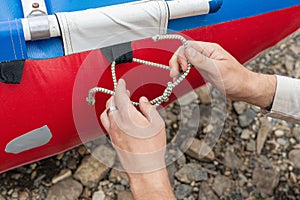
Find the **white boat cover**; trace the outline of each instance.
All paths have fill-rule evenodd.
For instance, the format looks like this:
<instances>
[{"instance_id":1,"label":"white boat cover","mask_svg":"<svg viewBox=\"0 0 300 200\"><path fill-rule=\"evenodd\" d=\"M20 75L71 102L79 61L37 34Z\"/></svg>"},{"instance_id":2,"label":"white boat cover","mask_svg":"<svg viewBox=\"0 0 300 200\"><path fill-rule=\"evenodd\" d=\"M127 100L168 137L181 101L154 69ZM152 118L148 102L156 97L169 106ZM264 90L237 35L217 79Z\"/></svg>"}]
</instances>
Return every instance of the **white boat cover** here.
<instances>
[{"instance_id":1,"label":"white boat cover","mask_svg":"<svg viewBox=\"0 0 300 200\"><path fill-rule=\"evenodd\" d=\"M166 33L169 18L168 13L168 7L166 2L162 0L154 0L140 1L128 3L94 9L90 9L82 11L58 13L56 14L60 25L64 46L65 55L69 55L71 54L104 47L122 43L151 37L157 34L162 34Z\"/></svg>"}]
</instances>

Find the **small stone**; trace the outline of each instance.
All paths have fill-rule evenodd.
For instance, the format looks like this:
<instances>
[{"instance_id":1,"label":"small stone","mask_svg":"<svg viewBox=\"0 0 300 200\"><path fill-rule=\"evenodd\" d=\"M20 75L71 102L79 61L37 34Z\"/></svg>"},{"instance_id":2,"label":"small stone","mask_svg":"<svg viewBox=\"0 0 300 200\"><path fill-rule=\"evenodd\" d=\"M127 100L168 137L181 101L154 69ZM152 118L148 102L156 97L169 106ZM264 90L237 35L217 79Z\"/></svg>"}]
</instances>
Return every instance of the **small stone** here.
<instances>
[{"instance_id":1,"label":"small stone","mask_svg":"<svg viewBox=\"0 0 300 200\"><path fill-rule=\"evenodd\" d=\"M242 113L244 114L239 115L238 118L239 123L242 128L245 128L249 126L254 120L256 116L256 113L251 109L247 109Z\"/></svg>"},{"instance_id":2,"label":"small stone","mask_svg":"<svg viewBox=\"0 0 300 200\"><path fill-rule=\"evenodd\" d=\"M111 180L115 180L119 182L122 180L127 180L125 181L129 182L129 179L126 173L122 171L116 170L118 169L113 168L110 173L109 178Z\"/></svg>"},{"instance_id":3,"label":"small stone","mask_svg":"<svg viewBox=\"0 0 300 200\"><path fill-rule=\"evenodd\" d=\"M71 176L72 174L71 170L69 169L63 169L60 173L52 178L52 183L55 184L58 182L63 180Z\"/></svg>"},{"instance_id":4,"label":"small stone","mask_svg":"<svg viewBox=\"0 0 300 200\"><path fill-rule=\"evenodd\" d=\"M219 199L216 194L215 194L211 188L206 182L202 182L199 190L198 200L217 200Z\"/></svg>"},{"instance_id":5,"label":"small stone","mask_svg":"<svg viewBox=\"0 0 300 200\"><path fill-rule=\"evenodd\" d=\"M278 144L284 146L287 142L287 140L283 138L278 138L276 141Z\"/></svg>"},{"instance_id":6,"label":"small stone","mask_svg":"<svg viewBox=\"0 0 300 200\"><path fill-rule=\"evenodd\" d=\"M210 162L214 161L215 157L215 155L211 148L205 143L195 138L188 138L184 143L182 149L186 149L186 146L188 146L188 148L185 153L189 156L198 160L206 162Z\"/></svg>"},{"instance_id":7,"label":"small stone","mask_svg":"<svg viewBox=\"0 0 300 200\"><path fill-rule=\"evenodd\" d=\"M197 94L193 91L191 92L190 92L186 94L178 99L178 102L180 106L184 106L188 105L197 99Z\"/></svg>"},{"instance_id":8,"label":"small stone","mask_svg":"<svg viewBox=\"0 0 300 200\"><path fill-rule=\"evenodd\" d=\"M46 200L71 200L78 199L83 189L82 185L78 182L71 178L69 178L64 180L63 180L52 186L49 190Z\"/></svg>"},{"instance_id":9,"label":"small stone","mask_svg":"<svg viewBox=\"0 0 300 200\"><path fill-rule=\"evenodd\" d=\"M265 117L261 119L261 126L258 133L256 141L256 146L257 154L260 155L263 148L269 132L269 122L267 118Z\"/></svg>"},{"instance_id":10,"label":"small stone","mask_svg":"<svg viewBox=\"0 0 300 200\"><path fill-rule=\"evenodd\" d=\"M272 168L272 164L268 158L263 155L260 155L259 160L264 168Z\"/></svg>"},{"instance_id":11,"label":"small stone","mask_svg":"<svg viewBox=\"0 0 300 200\"><path fill-rule=\"evenodd\" d=\"M183 199L191 194L192 190L192 187L189 185L183 184L178 185L175 189L175 193L174 191L177 200L178 198L179 200Z\"/></svg>"},{"instance_id":12,"label":"small stone","mask_svg":"<svg viewBox=\"0 0 300 200\"><path fill-rule=\"evenodd\" d=\"M122 185L126 187L129 187L129 181L123 179L120 181L121 185Z\"/></svg>"},{"instance_id":13,"label":"small stone","mask_svg":"<svg viewBox=\"0 0 300 200\"><path fill-rule=\"evenodd\" d=\"M84 198L85 198L89 199L91 195L91 192L88 187L85 187L83 190L82 194L80 195Z\"/></svg>"},{"instance_id":14,"label":"small stone","mask_svg":"<svg viewBox=\"0 0 300 200\"><path fill-rule=\"evenodd\" d=\"M131 192L127 191L123 191L119 192L117 196L117 200L133 200L133 197Z\"/></svg>"},{"instance_id":15,"label":"small stone","mask_svg":"<svg viewBox=\"0 0 300 200\"><path fill-rule=\"evenodd\" d=\"M252 132L248 129L246 129L242 131L241 135L241 139L248 140L252 134Z\"/></svg>"},{"instance_id":16,"label":"small stone","mask_svg":"<svg viewBox=\"0 0 300 200\"><path fill-rule=\"evenodd\" d=\"M192 115L189 119L187 123L189 128L196 129L200 128L199 127L199 125L202 115L202 114L199 109L193 109L192 114Z\"/></svg>"},{"instance_id":17,"label":"small stone","mask_svg":"<svg viewBox=\"0 0 300 200\"><path fill-rule=\"evenodd\" d=\"M166 115L167 113L167 118L172 122L176 122L178 118L178 116L171 112L167 112Z\"/></svg>"},{"instance_id":18,"label":"small stone","mask_svg":"<svg viewBox=\"0 0 300 200\"><path fill-rule=\"evenodd\" d=\"M68 160L67 167L70 169L75 170L77 167L77 160L74 158L70 158L72 159Z\"/></svg>"},{"instance_id":19,"label":"small stone","mask_svg":"<svg viewBox=\"0 0 300 200\"><path fill-rule=\"evenodd\" d=\"M211 104L211 99L208 88L204 86L205 87L202 87L197 90L196 91L196 92L198 95L200 102L205 105L206 104Z\"/></svg>"},{"instance_id":20,"label":"small stone","mask_svg":"<svg viewBox=\"0 0 300 200\"><path fill-rule=\"evenodd\" d=\"M16 191L14 191L11 196L13 197L11 198L18 198L19 196L18 192Z\"/></svg>"},{"instance_id":21,"label":"small stone","mask_svg":"<svg viewBox=\"0 0 300 200\"><path fill-rule=\"evenodd\" d=\"M252 177L253 183L256 187L256 191L259 193L260 192L265 194L266 195L270 195L272 194L274 189L276 188L279 182L280 174L281 173L277 170L271 169L265 169L257 167L253 170L253 174Z\"/></svg>"},{"instance_id":22,"label":"small stone","mask_svg":"<svg viewBox=\"0 0 300 200\"><path fill-rule=\"evenodd\" d=\"M220 175L217 175L214 180L213 186L212 187L213 189L218 195L220 197L224 194L226 190L231 188L231 184L232 184L230 179L228 177Z\"/></svg>"},{"instance_id":23,"label":"small stone","mask_svg":"<svg viewBox=\"0 0 300 200\"><path fill-rule=\"evenodd\" d=\"M83 159L81 164L80 165L77 169L73 177L79 180L80 180L83 185L91 188L96 186L98 182L106 176L109 170L113 165L115 160L116 154L116 152L112 149L104 145L101 145L93 151L92 156L88 156Z\"/></svg>"},{"instance_id":24,"label":"small stone","mask_svg":"<svg viewBox=\"0 0 300 200\"><path fill-rule=\"evenodd\" d=\"M287 70L288 71L293 71L295 63L295 61L293 57L287 54L286 56L285 54L285 63L284 63Z\"/></svg>"},{"instance_id":25,"label":"small stone","mask_svg":"<svg viewBox=\"0 0 300 200\"><path fill-rule=\"evenodd\" d=\"M232 169L239 169L241 168L243 164L239 157L233 152L229 150L227 150L224 157L224 165Z\"/></svg>"},{"instance_id":26,"label":"small stone","mask_svg":"<svg viewBox=\"0 0 300 200\"><path fill-rule=\"evenodd\" d=\"M300 126L296 126L298 127L294 127L292 130L292 134L299 143L300 141Z\"/></svg>"},{"instance_id":27,"label":"small stone","mask_svg":"<svg viewBox=\"0 0 300 200\"><path fill-rule=\"evenodd\" d=\"M186 158L184 154L182 154L176 161L177 165L178 163L178 166L182 167L185 163L186 165Z\"/></svg>"},{"instance_id":28,"label":"small stone","mask_svg":"<svg viewBox=\"0 0 300 200\"><path fill-rule=\"evenodd\" d=\"M299 55L300 51L300 46L298 46L294 44L293 44L289 47L294 53Z\"/></svg>"},{"instance_id":29,"label":"small stone","mask_svg":"<svg viewBox=\"0 0 300 200\"><path fill-rule=\"evenodd\" d=\"M300 150L296 149L297 150L293 150L289 152L288 156L289 160L293 163L295 168L300 169Z\"/></svg>"},{"instance_id":30,"label":"small stone","mask_svg":"<svg viewBox=\"0 0 300 200\"><path fill-rule=\"evenodd\" d=\"M190 183L194 181L200 181L207 180L208 178L208 176L207 172L203 171L201 165L193 163L188 163L190 164L187 164L177 172L175 174L176 178L182 182L186 183Z\"/></svg>"},{"instance_id":31,"label":"small stone","mask_svg":"<svg viewBox=\"0 0 300 200\"><path fill-rule=\"evenodd\" d=\"M212 131L213 131L213 129L214 127L210 124L203 129L203 133L208 133Z\"/></svg>"},{"instance_id":32,"label":"small stone","mask_svg":"<svg viewBox=\"0 0 300 200\"><path fill-rule=\"evenodd\" d=\"M56 159L60 160L64 157L64 153L61 153L57 155L56 158Z\"/></svg>"},{"instance_id":33,"label":"small stone","mask_svg":"<svg viewBox=\"0 0 300 200\"><path fill-rule=\"evenodd\" d=\"M230 176L231 175L231 171L225 171L224 174L226 176Z\"/></svg>"},{"instance_id":34,"label":"small stone","mask_svg":"<svg viewBox=\"0 0 300 200\"><path fill-rule=\"evenodd\" d=\"M105 193L102 191L97 191L93 193L92 200L105 200Z\"/></svg>"},{"instance_id":35,"label":"small stone","mask_svg":"<svg viewBox=\"0 0 300 200\"><path fill-rule=\"evenodd\" d=\"M290 138L289 141L292 145L296 144L297 141L293 138Z\"/></svg>"},{"instance_id":36,"label":"small stone","mask_svg":"<svg viewBox=\"0 0 300 200\"><path fill-rule=\"evenodd\" d=\"M15 190L11 189L7 192L8 195L12 195L12 194L14 191Z\"/></svg>"},{"instance_id":37,"label":"small stone","mask_svg":"<svg viewBox=\"0 0 300 200\"><path fill-rule=\"evenodd\" d=\"M295 184L296 182L297 184L297 176L292 172L290 172L290 178L291 182Z\"/></svg>"},{"instance_id":38,"label":"small stone","mask_svg":"<svg viewBox=\"0 0 300 200\"><path fill-rule=\"evenodd\" d=\"M250 140L247 144L246 146L246 150L250 152L254 152L256 149L256 144L254 140Z\"/></svg>"},{"instance_id":39,"label":"small stone","mask_svg":"<svg viewBox=\"0 0 300 200\"><path fill-rule=\"evenodd\" d=\"M120 191L126 190L124 189L126 188L122 185L114 185L115 190Z\"/></svg>"},{"instance_id":40,"label":"small stone","mask_svg":"<svg viewBox=\"0 0 300 200\"><path fill-rule=\"evenodd\" d=\"M246 177L242 174L240 172L239 177L239 178L238 182L239 186L244 186L248 181Z\"/></svg>"},{"instance_id":41,"label":"small stone","mask_svg":"<svg viewBox=\"0 0 300 200\"><path fill-rule=\"evenodd\" d=\"M35 179L37 175L37 171L33 171L30 177L31 180Z\"/></svg>"},{"instance_id":42,"label":"small stone","mask_svg":"<svg viewBox=\"0 0 300 200\"><path fill-rule=\"evenodd\" d=\"M274 133L276 137L280 137L284 136L284 131L282 130L276 130Z\"/></svg>"},{"instance_id":43,"label":"small stone","mask_svg":"<svg viewBox=\"0 0 300 200\"><path fill-rule=\"evenodd\" d=\"M35 170L37 166L37 165L38 164L34 163L30 165L30 168L33 170Z\"/></svg>"},{"instance_id":44,"label":"small stone","mask_svg":"<svg viewBox=\"0 0 300 200\"><path fill-rule=\"evenodd\" d=\"M23 191L19 193L19 200L29 200L29 196L28 192L24 191ZM1 199L1 198L0 197L0 199Z\"/></svg>"},{"instance_id":45,"label":"small stone","mask_svg":"<svg viewBox=\"0 0 300 200\"><path fill-rule=\"evenodd\" d=\"M238 115L241 115L245 110L247 106L248 105L244 102L234 102L233 105L233 107L235 111Z\"/></svg>"},{"instance_id":46,"label":"small stone","mask_svg":"<svg viewBox=\"0 0 300 200\"><path fill-rule=\"evenodd\" d=\"M82 156L86 154L87 152L87 150L85 146L80 146L78 149L78 153Z\"/></svg>"}]
</instances>

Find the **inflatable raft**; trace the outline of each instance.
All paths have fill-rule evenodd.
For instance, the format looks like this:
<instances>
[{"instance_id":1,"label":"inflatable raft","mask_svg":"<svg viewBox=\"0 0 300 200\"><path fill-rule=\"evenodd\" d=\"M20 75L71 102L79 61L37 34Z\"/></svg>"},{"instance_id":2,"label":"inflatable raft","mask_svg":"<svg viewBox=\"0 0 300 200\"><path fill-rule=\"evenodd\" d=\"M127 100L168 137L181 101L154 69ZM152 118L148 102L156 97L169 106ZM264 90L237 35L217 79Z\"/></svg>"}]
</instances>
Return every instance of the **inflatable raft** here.
<instances>
[{"instance_id":1,"label":"inflatable raft","mask_svg":"<svg viewBox=\"0 0 300 200\"><path fill-rule=\"evenodd\" d=\"M90 89L98 85L113 90L113 85L110 66L113 61L122 60L116 67L117 78L123 77L128 83L128 87L132 92L132 100L137 100L142 94L152 99L160 95L169 79L168 72L157 68L151 68L135 63L131 63L133 57L166 65L174 52L182 43L177 40L164 40L153 42L151 37L157 34L175 33L183 36L187 39L199 40L219 43L242 63L247 61L300 28L300 6L298 0L271 1L263 3L258 0L231 0L222 2L222 0L201 0L185 1L181 0L165 1L161 0L145 1L115 0L106 1L86 0L0 0L1 9L0 16L0 100L1 104L0 127L0 156L4 162L0 165L1 172L60 153L81 144L100 137L104 132L99 124L99 115L103 110L109 95L97 93L95 106L87 105L86 98ZM174 89L169 101L163 104L164 106L176 98L204 84L200 74L192 69L184 82Z\"/></svg>"}]
</instances>

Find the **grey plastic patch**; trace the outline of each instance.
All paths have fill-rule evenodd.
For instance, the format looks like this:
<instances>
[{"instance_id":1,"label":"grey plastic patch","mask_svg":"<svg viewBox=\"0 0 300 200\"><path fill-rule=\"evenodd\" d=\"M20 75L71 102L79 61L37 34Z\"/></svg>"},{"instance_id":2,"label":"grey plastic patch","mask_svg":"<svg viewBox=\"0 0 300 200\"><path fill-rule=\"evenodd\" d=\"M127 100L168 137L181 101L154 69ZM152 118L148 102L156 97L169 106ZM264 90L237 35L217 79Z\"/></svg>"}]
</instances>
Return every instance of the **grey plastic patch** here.
<instances>
[{"instance_id":1,"label":"grey plastic patch","mask_svg":"<svg viewBox=\"0 0 300 200\"><path fill-rule=\"evenodd\" d=\"M14 139L8 143L5 149L5 152L10 153L17 154L22 152L28 150L38 147L39 147L48 143L52 137L52 135L49 128L46 125L42 127L29 132L25 134Z\"/></svg>"}]
</instances>

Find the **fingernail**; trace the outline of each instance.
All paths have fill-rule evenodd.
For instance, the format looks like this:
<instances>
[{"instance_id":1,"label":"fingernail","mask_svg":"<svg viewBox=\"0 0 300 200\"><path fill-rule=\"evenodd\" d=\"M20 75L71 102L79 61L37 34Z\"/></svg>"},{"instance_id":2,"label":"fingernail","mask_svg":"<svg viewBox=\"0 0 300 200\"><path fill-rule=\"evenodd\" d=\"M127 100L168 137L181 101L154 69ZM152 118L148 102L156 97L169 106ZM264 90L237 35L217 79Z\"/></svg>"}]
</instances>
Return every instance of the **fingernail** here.
<instances>
[{"instance_id":1,"label":"fingernail","mask_svg":"<svg viewBox=\"0 0 300 200\"><path fill-rule=\"evenodd\" d=\"M197 52L196 51L194 48L190 47L189 47L185 50L187 51L187 55L190 57L195 57Z\"/></svg>"},{"instance_id":2,"label":"fingernail","mask_svg":"<svg viewBox=\"0 0 300 200\"><path fill-rule=\"evenodd\" d=\"M144 96L143 96L139 99L141 99L141 101L146 103L149 102L147 98Z\"/></svg>"}]
</instances>

